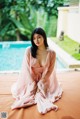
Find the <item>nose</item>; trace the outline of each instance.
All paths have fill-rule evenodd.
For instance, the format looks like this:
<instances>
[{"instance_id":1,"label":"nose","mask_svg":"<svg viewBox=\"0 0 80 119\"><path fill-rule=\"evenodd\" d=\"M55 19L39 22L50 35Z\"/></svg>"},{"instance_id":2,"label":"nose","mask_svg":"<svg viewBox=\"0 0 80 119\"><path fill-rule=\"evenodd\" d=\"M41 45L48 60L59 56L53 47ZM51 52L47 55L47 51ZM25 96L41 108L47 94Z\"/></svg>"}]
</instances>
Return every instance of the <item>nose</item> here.
<instances>
[{"instance_id":1,"label":"nose","mask_svg":"<svg viewBox=\"0 0 80 119\"><path fill-rule=\"evenodd\" d=\"M39 39L37 37L36 41L39 42Z\"/></svg>"}]
</instances>

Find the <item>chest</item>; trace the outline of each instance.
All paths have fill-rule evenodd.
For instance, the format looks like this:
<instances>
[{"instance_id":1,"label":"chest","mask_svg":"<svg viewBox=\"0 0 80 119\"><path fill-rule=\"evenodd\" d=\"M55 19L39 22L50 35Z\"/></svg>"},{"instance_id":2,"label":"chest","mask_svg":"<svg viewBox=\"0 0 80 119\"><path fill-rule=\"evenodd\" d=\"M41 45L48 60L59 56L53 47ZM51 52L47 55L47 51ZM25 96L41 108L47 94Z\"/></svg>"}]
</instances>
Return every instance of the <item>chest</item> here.
<instances>
[{"instance_id":1,"label":"chest","mask_svg":"<svg viewBox=\"0 0 80 119\"><path fill-rule=\"evenodd\" d=\"M44 66L46 64L47 56L47 52L45 53L43 53L39 55L37 55L37 59L40 65L40 66Z\"/></svg>"}]
</instances>

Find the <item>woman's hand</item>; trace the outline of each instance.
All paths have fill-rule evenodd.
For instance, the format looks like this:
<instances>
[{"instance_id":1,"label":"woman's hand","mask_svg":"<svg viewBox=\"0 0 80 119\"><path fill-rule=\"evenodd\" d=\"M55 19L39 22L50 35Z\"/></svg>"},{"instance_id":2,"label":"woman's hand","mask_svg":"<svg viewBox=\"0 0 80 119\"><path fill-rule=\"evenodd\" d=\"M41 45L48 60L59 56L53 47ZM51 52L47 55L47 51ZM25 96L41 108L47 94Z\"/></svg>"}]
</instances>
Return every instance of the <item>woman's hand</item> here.
<instances>
[{"instance_id":1,"label":"woman's hand","mask_svg":"<svg viewBox=\"0 0 80 119\"><path fill-rule=\"evenodd\" d=\"M47 87L46 82L45 84L43 80L40 80L38 83L38 88L45 98L46 96L47 91Z\"/></svg>"},{"instance_id":2,"label":"woman's hand","mask_svg":"<svg viewBox=\"0 0 80 119\"><path fill-rule=\"evenodd\" d=\"M27 87L27 91L26 94L28 95L32 95L36 93L37 87L36 82L34 81L30 83L29 83Z\"/></svg>"}]
</instances>

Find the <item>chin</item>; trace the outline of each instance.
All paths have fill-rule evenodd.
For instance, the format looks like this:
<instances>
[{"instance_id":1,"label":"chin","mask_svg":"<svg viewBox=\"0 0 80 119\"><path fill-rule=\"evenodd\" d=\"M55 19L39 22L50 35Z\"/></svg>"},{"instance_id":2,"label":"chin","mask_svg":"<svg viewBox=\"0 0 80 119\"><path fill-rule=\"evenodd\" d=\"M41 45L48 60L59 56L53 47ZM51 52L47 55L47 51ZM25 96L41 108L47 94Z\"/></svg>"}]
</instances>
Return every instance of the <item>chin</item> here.
<instances>
[{"instance_id":1,"label":"chin","mask_svg":"<svg viewBox=\"0 0 80 119\"><path fill-rule=\"evenodd\" d=\"M40 44L36 44L36 46L40 46Z\"/></svg>"},{"instance_id":2,"label":"chin","mask_svg":"<svg viewBox=\"0 0 80 119\"><path fill-rule=\"evenodd\" d=\"M38 47L42 45L43 44L34 44Z\"/></svg>"}]
</instances>

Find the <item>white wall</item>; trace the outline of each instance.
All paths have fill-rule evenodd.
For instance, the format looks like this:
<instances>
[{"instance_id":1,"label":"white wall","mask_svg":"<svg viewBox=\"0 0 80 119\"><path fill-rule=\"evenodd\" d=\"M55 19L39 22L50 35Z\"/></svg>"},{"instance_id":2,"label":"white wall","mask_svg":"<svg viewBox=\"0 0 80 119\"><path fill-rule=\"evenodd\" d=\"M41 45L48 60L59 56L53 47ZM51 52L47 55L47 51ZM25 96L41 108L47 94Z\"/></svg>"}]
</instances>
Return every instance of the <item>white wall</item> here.
<instances>
[{"instance_id":1,"label":"white wall","mask_svg":"<svg viewBox=\"0 0 80 119\"><path fill-rule=\"evenodd\" d=\"M59 7L58 10L58 16L57 31L57 36L58 38L62 30L64 30L65 34L66 35L67 35L74 40L77 40L75 41L80 42L80 7Z\"/></svg>"}]
</instances>

